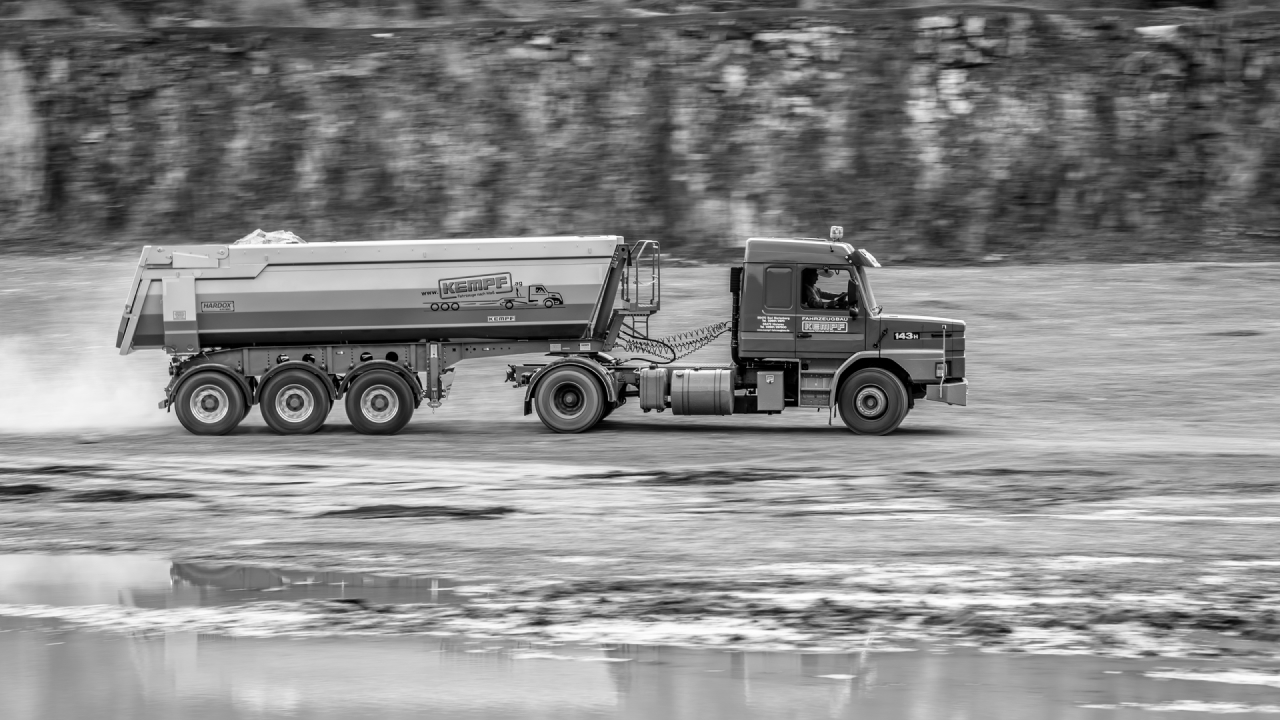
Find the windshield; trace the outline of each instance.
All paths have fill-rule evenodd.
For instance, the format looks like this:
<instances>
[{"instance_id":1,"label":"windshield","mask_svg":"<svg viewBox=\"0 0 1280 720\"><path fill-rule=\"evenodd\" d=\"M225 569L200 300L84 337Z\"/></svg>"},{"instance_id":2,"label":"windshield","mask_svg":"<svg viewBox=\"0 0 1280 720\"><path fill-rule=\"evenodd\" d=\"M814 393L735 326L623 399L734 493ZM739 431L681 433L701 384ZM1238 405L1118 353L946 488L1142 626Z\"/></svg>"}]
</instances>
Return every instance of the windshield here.
<instances>
[{"instance_id":1,"label":"windshield","mask_svg":"<svg viewBox=\"0 0 1280 720\"><path fill-rule=\"evenodd\" d=\"M876 301L864 267L857 265L856 270L859 281L869 313L874 316L879 314L880 308Z\"/></svg>"}]
</instances>

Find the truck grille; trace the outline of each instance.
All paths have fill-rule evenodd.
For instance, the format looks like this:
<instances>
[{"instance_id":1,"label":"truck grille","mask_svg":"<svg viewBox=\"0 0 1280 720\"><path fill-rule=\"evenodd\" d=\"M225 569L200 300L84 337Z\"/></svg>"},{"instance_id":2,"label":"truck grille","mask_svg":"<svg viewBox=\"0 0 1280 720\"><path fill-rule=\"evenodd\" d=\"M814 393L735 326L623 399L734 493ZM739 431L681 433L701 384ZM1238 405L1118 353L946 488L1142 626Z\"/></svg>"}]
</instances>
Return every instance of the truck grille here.
<instances>
[{"instance_id":1,"label":"truck grille","mask_svg":"<svg viewBox=\"0 0 1280 720\"><path fill-rule=\"evenodd\" d=\"M965 378L965 338L962 332L956 333L946 332L946 348L944 356L948 363L948 378ZM932 338L940 341L944 337L941 332L930 333Z\"/></svg>"}]
</instances>

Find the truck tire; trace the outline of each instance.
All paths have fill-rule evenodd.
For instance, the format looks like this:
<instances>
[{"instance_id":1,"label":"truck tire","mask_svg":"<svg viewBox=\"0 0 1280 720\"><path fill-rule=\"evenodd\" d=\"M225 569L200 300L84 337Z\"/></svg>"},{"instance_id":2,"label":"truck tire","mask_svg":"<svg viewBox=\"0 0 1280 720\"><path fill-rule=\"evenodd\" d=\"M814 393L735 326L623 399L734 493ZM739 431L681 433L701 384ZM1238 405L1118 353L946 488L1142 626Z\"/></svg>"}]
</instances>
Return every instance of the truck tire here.
<instances>
[{"instance_id":1,"label":"truck tire","mask_svg":"<svg viewBox=\"0 0 1280 720\"><path fill-rule=\"evenodd\" d=\"M866 368L855 373L845 381L841 387L838 398L839 409L843 421L854 433L868 435L885 435L897 429L907 414L909 399L905 388L900 380L892 372L879 368Z\"/></svg>"},{"instance_id":2,"label":"truck tire","mask_svg":"<svg viewBox=\"0 0 1280 720\"><path fill-rule=\"evenodd\" d=\"M407 382L397 374L386 370L371 370L359 376L350 384L345 397L345 409L351 423L357 432L369 435L392 435L402 430L412 417L414 409L414 396Z\"/></svg>"},{"instance_id":3,"label":"truck tire","mask_svg":"<svg viewBox=\"0 0 1280 720\"><path fill-rule=\"evenodd\" d=\"M320 430L331 409L329 390L319 378L306 370L290 369L279 373L269 379L262 389L259 405L264 421L276 434L310 434Z\"/></svg>"},{"instance_id":4,"label":"truck tire","mask_svg":"<svg viewBox=\"0 0 1280 720\"><path fill-rule=\"evenodd\" d=\"M248 405L239 386L234 380L219 372L206 371L195 373L183 381L175 396L173 406L180 422L189 432L198 435L224 435L235 429L247 413Z\"/></svg>"},{"instance_id":5,"label":"truck tire","mask_svg":"<svg viewBox=\"0 0 1280 720\"><path fill-rule=\"evenodd\" d=\"M590 429L601 419L605 403L603 388L590 371L580 367L568 365L551 369L539 383L535 395L535 406L540 419L546 427L558 433L579 433Z\"/></svg>"}]
</instances>

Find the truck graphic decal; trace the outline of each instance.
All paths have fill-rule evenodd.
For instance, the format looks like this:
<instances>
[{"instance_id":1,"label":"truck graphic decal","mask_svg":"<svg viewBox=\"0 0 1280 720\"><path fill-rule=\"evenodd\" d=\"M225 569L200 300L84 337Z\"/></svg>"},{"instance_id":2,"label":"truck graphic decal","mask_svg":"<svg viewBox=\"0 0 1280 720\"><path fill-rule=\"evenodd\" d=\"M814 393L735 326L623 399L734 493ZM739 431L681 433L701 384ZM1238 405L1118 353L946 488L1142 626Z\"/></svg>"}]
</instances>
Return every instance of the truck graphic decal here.
<instances>
[{"instance_id":1,"label":"truck graphic decal","mask_svg":"<svg viewBox=\"0 0 1280 720\"><path fill-rule=\"evenodd\" d=\"M802 317L802 331L814 333L844 333L848 332L848 321L827 316L828 317Z\"/></svg>"},{"instance_id":2,"label":"truck graphic decal","mask_svg":"<svg viewBox=\"0 0 1280 720\"><path fill-rule=\"evenodd\" d=\"M517 307L535 308L540 307L549 309L564 304L563 294L549 290L542 284L525 285L521 282L513 282L511 273L498 273L490 275L443 279L439 281L438 297L449 302L429 302L430 310L457 310L467 308L499 308L511 310ZM422 291L423 297L437 295L436 290Z\"/></svg>"},{"instance_id":3,"label":"truck graphic decal","mask_svg":"<svg viewBox=\"0 0 1280 720\"><path fill-rule=\"evenodd\" d=\"M440 298L449 299L478 297L507 294L511 293L513 289L511 273L499 273L495 274L446 279L439 280Z\"/></svg>"}]
</instances>

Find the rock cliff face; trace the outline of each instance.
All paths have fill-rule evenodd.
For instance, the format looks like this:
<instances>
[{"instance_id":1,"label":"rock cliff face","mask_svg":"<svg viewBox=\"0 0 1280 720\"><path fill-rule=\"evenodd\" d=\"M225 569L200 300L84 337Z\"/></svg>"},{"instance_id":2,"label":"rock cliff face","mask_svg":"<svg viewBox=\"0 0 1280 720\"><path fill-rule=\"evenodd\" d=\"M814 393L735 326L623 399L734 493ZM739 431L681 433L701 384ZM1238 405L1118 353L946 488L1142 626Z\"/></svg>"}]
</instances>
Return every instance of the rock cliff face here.
<instances>
[{"instance_id":1,"label":"rock cliff face","mask_svg":"<svg viewBox=\"0 0 1280 720\"><path fill-rule=\"evenodd\" d=\"M1107 17L980 6L887 11L762 11L613 20L499 21L381 31L297 28L163 28L125 32L13 24L0 31L0 200L6 243L230 241L257 227L286 228L313 240L613 232L685 246L724 247L753 234L823 234L830 223L889 258L938 260L1280 256L1280 16L1109 12Z\"/></svg>"}]
</instances>

